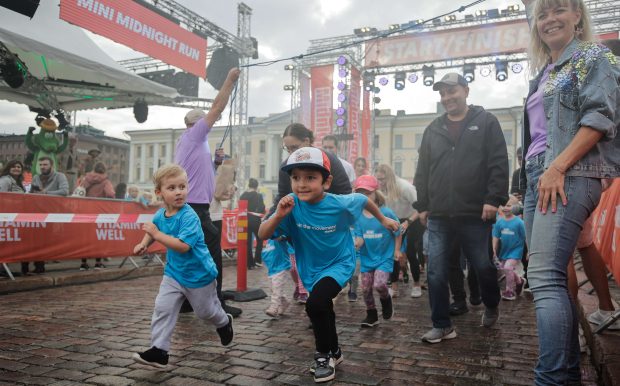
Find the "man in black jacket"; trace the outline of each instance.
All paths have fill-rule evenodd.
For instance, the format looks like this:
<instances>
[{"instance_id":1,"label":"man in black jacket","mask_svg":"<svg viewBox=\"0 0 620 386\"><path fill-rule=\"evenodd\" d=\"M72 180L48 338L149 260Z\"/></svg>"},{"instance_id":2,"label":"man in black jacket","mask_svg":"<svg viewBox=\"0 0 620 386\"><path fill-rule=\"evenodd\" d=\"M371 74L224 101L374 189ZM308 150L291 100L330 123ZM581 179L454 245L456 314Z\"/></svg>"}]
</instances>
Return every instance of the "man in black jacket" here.
<instances>
[{"instance_id":1,"label":"man in black jacket","mask_svg":"<svg viewBox=\"0 0 620 386\"><path fill-rule=\"evenodd\" d=\"M497 118L479 106L467 105L469 90L467 82L460 74L448 73L432 88L439 92L446 113L432 122L425 130L419 152L419 158L415 178L419 198L415 206L423 223L428 219L429 247L428 279L433 328L422 337L423 342L436 343L456 337L456 332L450 320L448 279L450 248L451 243L455 241L459 244L475 270L479 280L482 298L485 308L481 323L486 327L490 327L498 320L500 295L496 268L489 258L488 246L491 229L499 206L508 200L509 176L507 150L504 137Z\"/></svg>"},{"instance_id":2,"label":"man in black jacket","mask_svg":"<svg viewBox=\"0 0 620 386\"><path fill-rule=\"evenodd\" d=\"M253 178L249 178L248 190L241 195L240 200L246 200L248 203L248 228L247 251L247 269L253 269L257 266L262 266L261 251L262 253L262 241L258 236L258 230L260 226L262 215L264 215L265 207L262 195L257 192L258 186L258 181ZM255 239L257 244L255 253L253 253L253 239Z\"/></svg>"}]
</instances>

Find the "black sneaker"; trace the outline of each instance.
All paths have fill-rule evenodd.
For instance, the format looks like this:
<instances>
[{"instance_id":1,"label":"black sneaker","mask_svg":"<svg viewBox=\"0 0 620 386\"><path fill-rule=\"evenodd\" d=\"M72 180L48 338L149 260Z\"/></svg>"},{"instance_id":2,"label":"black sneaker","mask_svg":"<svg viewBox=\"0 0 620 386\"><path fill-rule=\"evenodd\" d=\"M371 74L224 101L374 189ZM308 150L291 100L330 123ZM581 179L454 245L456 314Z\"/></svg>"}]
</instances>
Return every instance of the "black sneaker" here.
<instances>
[{"instance_id":1,"label":"black sneaker","mask_svg":"<svg viewBox=\"0 0 620 386\"><path fill-rule=\"evenodd\" d=\"M380 300L382 307L382 315L383 319L387 320L393 317L394 311L393 307L392 298L390 295L388 298L384 299L380 299Z\"/></svg>"},{"instance_id":2,"label":"black sneaker","mask_svg":"<svg viewBox=\"0 0 620 386\"><path fill-rule=\"evenodd\" d=\"M342 363L344 359L340 348L339 347L336 353L330 353L331 356L334 360L334 366L336 366L341 363ZM310 373L314 374L316 370L316 363L313 363L310 368Z\"/></svg>"},{"instance_id":3,"label":"black sneaker","mask_svg":"<svg viewBox=\"0 0 620 386\"><path fill-rule=\"evenodd\" d=\"M329 381L335 379L335 361L329 353L320 353L316 352L314 356L315 362L315 366L314 379L315 383L320 383Z\"/></svg>"},{"instance_id":4,"label":"black sneaker","mask_svg":"<svg viewBox=\"0 0 620 386\"><path fill-rule=\"evenodd\" d=\"M229 321L225 326L216 329L217 332L220 338L221 342L222 345L225 346L229 345L232 341L234 336L233 325L233 317L231 314L227 314Z\"/></svg>"},{"instance_id":5,"label":"black sneaker","mask_svg":"<svg viewBox=\"0 0 620 386\"><path fill-rule=\"evenodd\" d=\"M100 263L96 263L94 267L95 270L104 269L107 267L104 264Z\"/></svg>"},{"instance_id":6,"label":"black sneaker","mask_svg":"<svg viewBox=\"0 0 620 386\"><path fill-rule=\"evenodd\" d=\"M166 367L168 363L169 357L168 353L154 346L147 351L140 353L134 353L132 357L136 362L146 365L162 369Z\"/></svg>"},{"instance_id":7,"label":"black sneaker","mask_svg":"<svg viewBox=\"0 0 620 386\"><path fill-rule=\"evenodd\" d=\"M361 322L361 327L366 328L372 327L378 325L379 323L378 318L378 314L376 309L370 309L366 311L367 315L365 319Z\"/></svg>"},{"instance_id":8,"label":"black sneaker","mask_svg":"<svg viewBox=\"0 0 620 386\"><path fill-rule=\"evenodd\" d=\"M469 301L472 306L477 306L481 304L482 302L481 296L479 295L477 296L470 296Z\"/></svg>"},{"instance_id":9,"label":"black sneaker","mask_svg":"<svg viewBox=\"0 0 620 386\"><path fill-rule=\"evenodd\" d=\"M89 270L90 266L86 263L82 263L80 266L80 271L82 271Z\"/></svg>"},{"instance_id":10,"label":"black sneaker","mask_svg":"<svg viewBox=\"0 0 620 386\"><path fill-rule=\"evenodd\" d=\"M449 312L451 316L455 316L464 314L468 312L469 310L465 301L461 301L453 302L449 307Z\"/></svg>"}]
</instances>

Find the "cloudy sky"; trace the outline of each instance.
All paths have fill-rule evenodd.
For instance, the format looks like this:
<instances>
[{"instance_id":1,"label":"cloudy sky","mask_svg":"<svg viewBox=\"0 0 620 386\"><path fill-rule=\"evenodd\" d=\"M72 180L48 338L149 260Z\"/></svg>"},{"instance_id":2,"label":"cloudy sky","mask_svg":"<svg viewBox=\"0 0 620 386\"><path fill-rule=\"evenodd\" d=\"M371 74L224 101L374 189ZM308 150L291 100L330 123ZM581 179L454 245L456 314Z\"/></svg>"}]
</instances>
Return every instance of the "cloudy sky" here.
<instances>
[{"instance_id":1,"label":"cloudy sky","mask_svg":"<svg viewBox=\"0 0 620 386\"><path fill-rule=\"evenodd\" d=\"M289 57L306 52L310 40L351 34L354 28L368 26L384 29L391 24L430 18L453 10L472 1L445 0L433 2L423 2L407 0L296 0L244 0L253 9L252 22L252 35L258 39L260 59L255 62ZM137 129L179 127L182 123L186 109L150 106L148 122L137 124L130 109L77 111L77 123L88 123L104 130L110 135L123 137L123 131ZM268 67L252 67L250 71L249 116L263 116L288 110L290 105L290 93L282 89L283 85L290 83L290 73L283 69L285 61ZM501 83L495 81L493 75L486 78L477 75L476 80L472 85L469 102L482 105L488 108L520 105L526 92L526 76L526 70L519 75L510 73L508 81ZM377 107L384 109L404 110L410 113L434 112L438 98L437 93L417 82L399 92L393 91L392 82L380 95L383 101ZM235 33L237 26L237 1L191 0L176 0L226 30ZM32 125L34 116L25 106L0 100L0 133L25 133L28 126ZM89 33L95 42L116 60L140 57L144 55L101 37ZM464 12L473 13L476 9L503 8L521 1L488 0ZM205 82L201 82L201 97L214 97L216 92Z\"/></svg>"}]
</instances>

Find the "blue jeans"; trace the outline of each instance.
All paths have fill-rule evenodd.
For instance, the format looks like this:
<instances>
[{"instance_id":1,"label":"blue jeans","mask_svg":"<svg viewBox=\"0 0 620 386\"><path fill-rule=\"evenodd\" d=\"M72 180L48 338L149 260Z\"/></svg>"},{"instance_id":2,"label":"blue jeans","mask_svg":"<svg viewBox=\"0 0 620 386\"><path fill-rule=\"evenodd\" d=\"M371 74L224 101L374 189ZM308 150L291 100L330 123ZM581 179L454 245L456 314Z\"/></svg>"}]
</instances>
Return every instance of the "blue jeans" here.
<instances>
[{"instance_id":1,"label":"blue jeans","mask_svg":"<svg viewBox=\"0 0 620 386\"><path fill-rule=\"evenodd\" d=\"M492 223L488 221L483 221L479 218L462 217L450 218L433 217L428 220L429 243L428 248L428 271L427 275L433 327L438 328L446 328L451 326L449 311L449 273L452 242L457 242L470 264L475 270L479 280L482 300L485 306L492 308L499 306L500 294L497 278L497 269L490 259L488 246Z\"/></svg>"},{"instance_id":2,"label":"blue jeans","mask_svg":"<svg viewBox=\"0 0 620 386\"><path fill-rule=\"evenodd\" d=\"M599 179L583 177L565 177L564 189L568 200L567 206L563 206L558 196L558 207L556 213L551 212L550 205L545 215L536 208L538 197L537 187L539 178L544 172L544 153L526 161L527 187L524 205L524 216L526 231L526 238L529 252L528 281L534 297L539 341L539 359L535 371L535 385L563 385L580 384L580 371L579 367L580 351L578 339L578 316L575 305L569 295L567 285L567 266L575 248L582 225L598 204L601 194L601 183Z\"/></svg>"}]
</instances>

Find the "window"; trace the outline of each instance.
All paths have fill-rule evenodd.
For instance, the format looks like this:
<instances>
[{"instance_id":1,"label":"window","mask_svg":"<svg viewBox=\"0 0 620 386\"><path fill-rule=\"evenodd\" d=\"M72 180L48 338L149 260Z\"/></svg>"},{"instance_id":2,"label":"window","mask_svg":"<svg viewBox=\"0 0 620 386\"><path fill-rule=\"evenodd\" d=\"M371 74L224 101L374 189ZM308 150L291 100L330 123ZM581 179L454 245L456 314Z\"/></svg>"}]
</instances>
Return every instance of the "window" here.
<instances>
[{"instance_id":1,"label":"window","mask_svg":"<svg viewBox=\"0 0 620 386\"><path fill-rule=\"evenodd\" d=\"M245 150L246 154L251 154L252 143L248 141L249 142L246 142L245 146Z\"/></svg>"},{"instance_id":2,"label":"window","mask_svg":"<svg viewBox=\"0 0 620 386\"><path fill-rule=\"evenodd\" d=\"M140 145L136 145L135 148L136 158L140 158L142 154L142 147Z\"/></svg>"},{"instance_id":3,"label":"window","mask_svg":"<svg viewBox=\"0 0 620 386\"><path fill-rule=\"evenodd\" d=\"M149 166L147 178L150 179L154 174L154 168L151 166L150 168Z\"/></svg>"},{"instance_id":4,"label":"window","mask_svg":"<svg viewBox=\"0 0 620 386\"><path fill-rule=\"evenodd\" d=\"M136 171L134 179L137 181L141 181L141 168L138 164L138 166L136 166Z\"/></svg>"},{"instance_id":5,"label":"window","mask_svg":"<svg viewBox=\"0 0 620 386\"><path fill-rule=\"evenodd\" d=\"M160 147L159 155L164 158L166 158L166 152L167 148L165 144L161 144Z\"/></svg>"},{"instance_id":6,"label":"window","mask_svg":"<svg viewBox=\"0 0 620 386\"><path fill-rule=\"evenodd\" d=\"M265 165L260 165L259 168L259 178L261 179L265 179L265 173L266 169Z\"/></svg>"},{"instance_id":7,"label":"window","mask_svg":"<svg viewBox=\"0 0 620 386\"><path fill-rule=\"evenodd\" d=\"M261 153L265 153L266 151L266 141L264 140L260 140L259 145L259 152Z\"/></svg>"},{"instance_id":8,"label":"window","mask_svg":"<svg viewBox=\"0 0 620 386\"><path fill-rule=\"evenodd\" d=\"M397 134L399 135L395 135L394 142L394 148L397 149L402 149L403 147L403 135Z\"/></svg>"},{"instance_id":9,"label":"window","mask_svg":"<svg viewBox=\"0 0 620 386\"><path fill-rule=\"evenodd\" d=\"M251 167L250 165L246 165L245 170L245 174L246 178L252 177L251 176Z\"/></svg>"},{"instance_id":10,"label":"window","mask_svg":"<svg viewBox=\"0 0 620 386\"><path fill-rule=\"evenodd\" d=\"M402 161L397 161L395 162L394 163L394 170L395 174L399 177L402 177Z\"/></svg>"},{"instance_id":11,"label":"window","mask_svg":"<svg viewBox=\"0 0 620 386\"><path fill-rule=\"evenodd\" d=\"M152 158L154 155L154 145L149 145L148 148L148 157Z\"/></svg>"},{"instance_id":12,"label":"window","mask_svg":"<svg viewBox=\"0 0 620 386\"><path fill-rule=\"evenodd\" d=\"M373 139L374 144L374 148L379 148L379 135L374 135L374 141Z\"/></svg>"}]
</instances>

